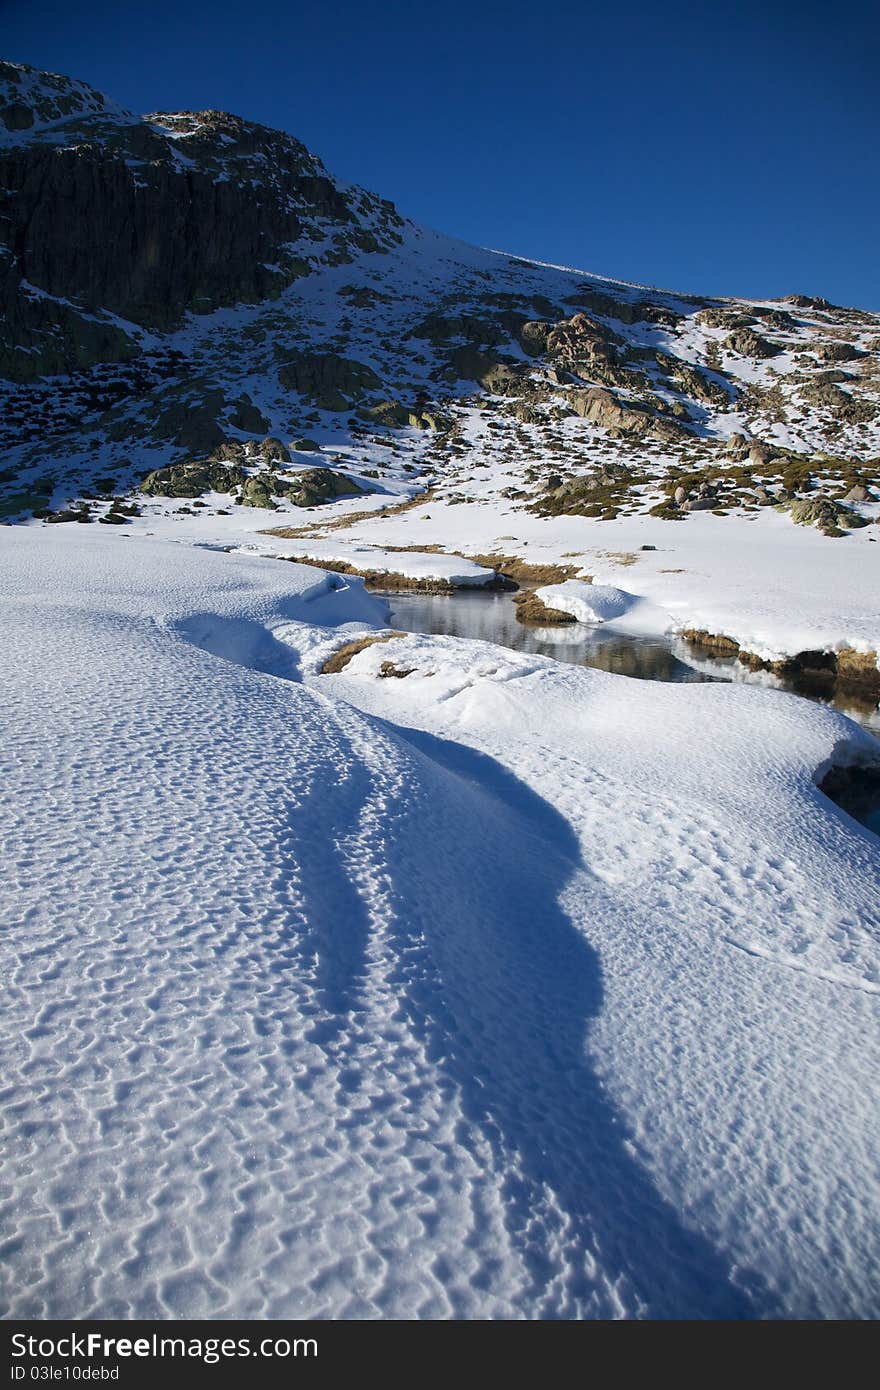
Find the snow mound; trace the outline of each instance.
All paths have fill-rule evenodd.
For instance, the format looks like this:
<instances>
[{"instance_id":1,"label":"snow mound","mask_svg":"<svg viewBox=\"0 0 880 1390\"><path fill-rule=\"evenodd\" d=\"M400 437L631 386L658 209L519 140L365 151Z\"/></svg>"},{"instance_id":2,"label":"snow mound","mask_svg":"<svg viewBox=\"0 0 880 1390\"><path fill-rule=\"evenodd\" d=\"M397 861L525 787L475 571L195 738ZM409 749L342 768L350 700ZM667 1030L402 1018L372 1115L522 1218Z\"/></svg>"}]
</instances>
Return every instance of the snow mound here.
<instances>
[{"instance_id":1,"label":"snow mound","mask_svg":"<svg viewBox=\"0 0 880 1390\"><path fill-rule=\"evenodd\" d=\"M548 607L570 614L580 622L591 624L600 624L624 616L638 603L637 597L613 586L594 584L578 580L569 580L562 583L542 587L536 590L537 597Z\"/></svg>"}]
</instances>

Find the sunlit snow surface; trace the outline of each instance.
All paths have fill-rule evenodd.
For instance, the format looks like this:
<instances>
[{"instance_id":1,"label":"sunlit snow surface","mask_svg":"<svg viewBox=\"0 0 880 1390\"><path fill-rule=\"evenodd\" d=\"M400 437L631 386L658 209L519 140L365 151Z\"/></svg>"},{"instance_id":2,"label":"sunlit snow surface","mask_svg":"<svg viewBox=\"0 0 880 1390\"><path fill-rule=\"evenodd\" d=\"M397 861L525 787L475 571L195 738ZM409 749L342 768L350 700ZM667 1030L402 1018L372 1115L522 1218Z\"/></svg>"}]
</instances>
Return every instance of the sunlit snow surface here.
<instances>
[{"instance_id":1,"label":"sunlit snow surface","mask_svg":"<svg viewBox=\"0 0 880 1390\"><path fill-rule=\"evenodd\" d=\"M4 1312L18 1317L471 1317L876 1315L878 1235L878 841L818 793L813 778L829 759L870 757L871 740L841 716L775 692L732 686L651 685L472 642L412 636L366 650L339 677L316 674L333 647L385 617L361 586L278 561L71 528L6 530L0 555L3 602L4 1100L8 1129L2 1164ZM413 672L404 679L378 678L386 660Z\"/></svg>"}]
</instances>

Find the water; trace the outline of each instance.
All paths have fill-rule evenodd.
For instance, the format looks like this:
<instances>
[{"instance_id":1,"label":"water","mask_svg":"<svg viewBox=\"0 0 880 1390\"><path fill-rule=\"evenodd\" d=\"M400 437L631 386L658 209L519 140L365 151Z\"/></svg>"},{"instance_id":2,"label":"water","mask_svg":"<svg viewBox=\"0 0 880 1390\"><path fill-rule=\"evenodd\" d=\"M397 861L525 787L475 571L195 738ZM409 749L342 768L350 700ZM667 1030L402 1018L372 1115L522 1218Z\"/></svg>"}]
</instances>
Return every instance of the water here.
<instances>
[{"instance_id":1,"label":"water","mask_svg":"<svg viewBox=\"0 0 880 1390\"><path fill-rule=\"evenodd\" d=\"M513 596L508 592L460 589L448 596L417 593L388 594L392 625L402 630L483 640L521 651L641 679L675 682L736 681L787 690L840 710L880 737L880 709L874 702L849 695L830 695L804 681L782 681L768 672L751 672L734 658L717 658L697 653L691 645L676 637L622 636L603 628L577 624L538 628L527 627L517 621Z\"/></svg>"},{"instance_id":2,"label":"water","mask_svg":"<svg viewBox=\"0 0 880 1390\"><path fill-rule=\"evenodd\" d=\"M526 627L518 622L511 593L463 589L447 596L416 593L388 594L392 625L400 630L475 639L639 679L679 682L737 681L785 690L838 709L880 738L880 709L874 702L843 695L831 695L805 682L784 682L767 672L751 672L734 658L717 658L696 654L691 645L676 637L622 636L602 628L578 624L539 628ZM862 792L854 803L846 793L831 797L876 834L880 835L880 785L868 793Z\"/></svg>"},{"instance_id":3,"label":"water","mask_svg":"<svg viewBox=\"0 0 880 1390\"><path fill-rule=\"evenodd\" d=\"M594 666L608 671L646 679L666 681L704 681L714 679L681 661L670 642L661 638L630 638L580 624L538 628L527 627L517 621L512 595L508 592L470 590L462 589L451 595L435 595L415 593L389 595L392 624L402 630L485 640L519 651L543 655L574 664Z\"/></svg>"}]
</instances>

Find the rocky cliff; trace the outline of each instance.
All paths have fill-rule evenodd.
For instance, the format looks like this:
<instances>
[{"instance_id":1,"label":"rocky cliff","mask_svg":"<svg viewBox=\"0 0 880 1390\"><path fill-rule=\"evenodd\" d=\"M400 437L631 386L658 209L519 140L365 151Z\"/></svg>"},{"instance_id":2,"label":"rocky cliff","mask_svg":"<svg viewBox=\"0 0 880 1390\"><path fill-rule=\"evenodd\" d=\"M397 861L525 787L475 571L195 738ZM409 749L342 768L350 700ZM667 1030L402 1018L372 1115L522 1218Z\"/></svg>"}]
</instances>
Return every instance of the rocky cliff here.
<instances>
[{"instance_id":1,"label":"rocky cliff","mask_svg":"<svg viewBox=\"0 0 880 1390\"><path fill-rule=\"evenodd\" d=\"M205 312L223 305L270 300L307 270L317 242L326 255L343 260L354 250L377 251L398 241L400 221L391 204L357 191L341 191L314 156L292 137L217 111L158 113L137 119L80 83L6 63L0 65L0 169L3 339L0 348L0 375L20 381L134 355L132 340L107 317L112 314L142 326L167 330L179 325L186 311Z\"/></svg>"}]
</instances>

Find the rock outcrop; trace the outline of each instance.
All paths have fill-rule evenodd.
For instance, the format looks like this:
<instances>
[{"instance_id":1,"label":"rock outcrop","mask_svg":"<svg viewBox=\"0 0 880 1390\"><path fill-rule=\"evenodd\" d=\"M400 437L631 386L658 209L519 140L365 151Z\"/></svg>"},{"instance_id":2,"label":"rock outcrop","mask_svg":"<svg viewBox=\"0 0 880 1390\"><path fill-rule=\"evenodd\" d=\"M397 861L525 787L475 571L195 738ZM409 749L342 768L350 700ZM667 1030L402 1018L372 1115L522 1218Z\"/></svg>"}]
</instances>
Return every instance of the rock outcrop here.
<instances>
[{"instance_id":1,"label":"rock outcrop","mask_svg":"<svg viewBox=\"0 0 880 1390\"><path fill-rule=\"evenodd\" d=\"M2 64L0 68L0 116L8 132L0 148L0 314L6 325L0 344L0 373L18 381L99 361L122 360L137 349L127 335L104 320L95 324L88 314L104 310L139 325L164 329L180 324L184 312L268 299L309 269L307 232L319 220L335 225L337 251L380 249L398 240L400 220L391 204L356 190L343 192L301 143L287 135L215 110L134 117L80 84L18 65Z\"/></svg>"},{"instance_id":2,"label":"rock outcrop","mask_svg":"<svg viewBox=\"0 0 880 1390\"><path fill-rule=\"evenodd\" d=\"M382 383L374 371L361 362L345 358L335 353L314 353L301 355L281 367L278 373L280 383L310 400L320 409L336 412L347 410L368 392L380 389Z\"/></svg>"},{"instance_id":3,"label":"rock outcrop","mask_svg":"<svg viewBox=\"0 0 880 1390\"><path fill-rule=\"evenodd\" d=\"M628 404L614 396L612 392L599 387L582 390L576 390L569 393L567 399L577 414L607 429L637 436L649 434L665 440L675 440L681 438L681 427L670 420L653 415L648 411Z\"/></svg>"}]
</instances>

